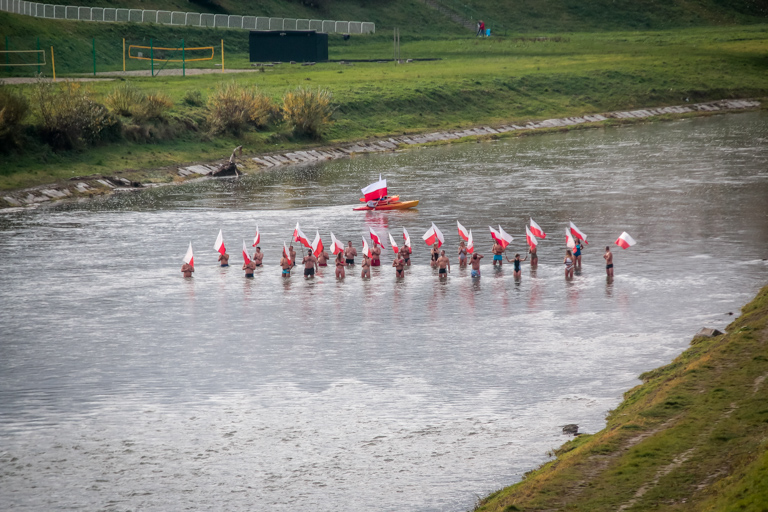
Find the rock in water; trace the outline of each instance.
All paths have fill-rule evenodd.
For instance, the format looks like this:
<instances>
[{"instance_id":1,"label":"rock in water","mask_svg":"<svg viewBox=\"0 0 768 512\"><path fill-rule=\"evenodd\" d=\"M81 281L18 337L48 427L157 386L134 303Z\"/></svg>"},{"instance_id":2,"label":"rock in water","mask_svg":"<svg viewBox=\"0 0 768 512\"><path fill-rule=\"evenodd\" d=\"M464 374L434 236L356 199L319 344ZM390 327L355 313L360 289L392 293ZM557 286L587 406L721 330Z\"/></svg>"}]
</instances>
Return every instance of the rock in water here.
<instances>
[{"instance_id":1,"label":"rock in water","mask_svg":"<svg viewBox=\"0 0 768 512\"><path fill-rule=\"evenodd\" d=\"M576 424L567 424L562 427L562 430L563 434L572 435L578 435L578 425Z\"/></svg>"},{"instance_id":2,"label":"rock in water","mask_svg":"<svg viewBox=\"0 0 768 512\"><path fill-rule=\"evenodd\" d=\"M709 338L717 336L724 334L724 333L716 329L710 328L703 328L698 332L696 333L695 337L705 337Z\"/></svg>"}]
</instances>

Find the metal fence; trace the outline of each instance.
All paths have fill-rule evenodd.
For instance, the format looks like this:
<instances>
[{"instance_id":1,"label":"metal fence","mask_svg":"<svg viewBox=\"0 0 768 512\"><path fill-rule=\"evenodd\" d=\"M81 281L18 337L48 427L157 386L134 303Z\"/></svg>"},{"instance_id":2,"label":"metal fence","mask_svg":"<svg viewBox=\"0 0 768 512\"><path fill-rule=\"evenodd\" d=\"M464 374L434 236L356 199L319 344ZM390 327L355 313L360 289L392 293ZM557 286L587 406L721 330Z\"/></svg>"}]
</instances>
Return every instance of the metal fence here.
<instances>
[{"instance_id":1,"label":"metal fence","mask_svg":"<svg viewBox=\"0 0 768 512\"><path fill-rule=\"evenodd\" d=\"M367 22L356 22L264 17L217 14L207 14L172 11L54 5L18 0L0 0L0 10L13 13L43 18L87 21L133 23L152 23L169 25L254 30L313 30L324 33L365 34L375 33L375 24Z\"/></svg>"}]
</instances>

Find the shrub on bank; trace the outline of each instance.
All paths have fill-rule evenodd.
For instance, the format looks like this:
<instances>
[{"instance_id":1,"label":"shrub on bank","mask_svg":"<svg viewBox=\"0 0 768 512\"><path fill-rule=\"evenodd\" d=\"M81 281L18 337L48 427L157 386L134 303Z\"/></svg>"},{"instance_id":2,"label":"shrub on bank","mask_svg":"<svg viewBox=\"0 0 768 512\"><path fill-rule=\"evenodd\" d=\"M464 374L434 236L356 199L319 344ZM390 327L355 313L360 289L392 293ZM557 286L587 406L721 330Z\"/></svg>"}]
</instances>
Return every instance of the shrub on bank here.
<instances>
[{"instance_id":1,"label":"shrub on bank","mask_svg":"<svg viewBox=\"0 0 768 512\"><path fill-rule=\"evenodd\" d=\"M18 147L19 141L18 136L23 123L29 112L30 107L29 102L26 97L9 89L0 81L0 151L4 152L14 147Z\"/></svg>"},{"instance_id":2,"label":"shrub on bank","mask_svg":"<svg viewBox=\"0 0 768 512\"><path fill-rule=\"evenodd\" d=\"M105 101L106 105L116 114L121 116L130 117L133 113L139 103L143 100L144 94L136 88L128 83L123 83L114 87L110 93L106 96Z\"/></svg>"},{"instance_id":3,"label":"shrub on bank","mask_svg":"<svg viewBox=\"0 0 768 512\"><path fill-rule=\"evenodd\" d=\"M172 107L173 103L168 95L158 92L146 94L127 83L123 83L116 86L105 99L105 102L113 113L121 116L134 118L139 123L150 121L160 121L165 120L168 112Z\"/></svg>"},{"instance_id":4,"label":"shrub on bank","mask_svg":"<svg viewBox=\"0 0 768 512\"><path fill-rule=\"evenodd\" d=\"M296 135L308 136L318 138L322 135L322 131L329 123L334 110L332 104L332 93L324 88L315 90L300 87L295 90L284 94L282 111L284 120Z\"/></svg>"},{"instance_id":5,"label":"shrub on bank","mask_svg":"<svg viewBox=\"0 0 768 512\"><path fill-rule=\"evenodd\" d=\"M241 86L233 80L228 82L219 84L207 100L208 114L207 119L212 133L220 133L229 132L237 135L251 125L260 128L265 126L271 121L277 110L269 97L254 88Z\"/></svg>"},{"instance_id":6,"label":"shrub on bank","mask_svg":"<svg viewBox=\"0 0 768 512\"><path fill-rule=\"evenodd\" d=\"M133 113L134 119L139 122L156 121L162 121L166 120L167 112L173 107L173 103L168 95L161 92L154 92L146 95L143 99L137 106Z\"/></svg>"}]
</instances>

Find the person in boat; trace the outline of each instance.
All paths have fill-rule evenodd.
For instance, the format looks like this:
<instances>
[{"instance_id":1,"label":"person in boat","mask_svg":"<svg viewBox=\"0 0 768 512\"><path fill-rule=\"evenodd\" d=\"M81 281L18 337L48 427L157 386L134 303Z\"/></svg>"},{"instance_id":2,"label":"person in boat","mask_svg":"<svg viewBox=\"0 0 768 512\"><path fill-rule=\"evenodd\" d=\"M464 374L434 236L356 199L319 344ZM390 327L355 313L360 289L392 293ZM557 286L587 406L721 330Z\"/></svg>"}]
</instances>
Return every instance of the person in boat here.
<instances>
[{"instance_id":1,"label":"person in boat","mask_svg":"<svg viewBox=\"0 0 768 512\"><path fill-rule=\"evenodd\" d=\"M581 240L577 240L576 244L573 251L574 262L574 266L579 269L581 269L581 265L582 249L583 249Z\"/></svg>"},{"instance_id":2,"label":"person in boat","mask_svg":"<svg viewBox=\"0 0 768 512\"><path fill-rule=\"evenodd\" d=\"M308 254L304 257L302 262L304 265L304 278L306 279L313 278L317 269L318 263L318 259L314 255L312 249L308 249Z\"/></svg>"},{"instance_id":3,"label":"person in boat","mask_svg":"<svg viewBox=\"0 0 768 512\"><path fill-rule=\"evenodd\" d=\"M395 257L392 265L396 270L396 278L404 278L404 269L406 265L405 259L403 258L401 253L398 253Z\"/></svg>"},{"instance_id":4,"label":"person in boat","mask_svg":"<svg viewBox=\"0 0 768 512\"><path fill-rule=\"evenodd\" d=\"M261 267L262 265L264 253L261 251L260 246L257 246L254 254L252 259L254 262L256 267Z\"/></svg>"},{"instance_id":5,"label":"person in boat","mask_svg":"<svg viewBox=\"0 0 768 512\"><path fill-rule=\"evenodd\" d=\"M538 264L537 248L534 244L534 246L529 248L530 261L530 265L532 269L536 269Z\"/></svg>"},{"instance_id":6,"label":"person in boat","mask_svg":"<svg viewBox=\"0 0 768 512\"><path fill-rule=\"evenodd\" d=\"M243 264L242 270L246 271L245 272L245 277L248 278L253 278L254 276L254 271L256 267L256 265L255 260L252 259L248 262Z\"/></svg>"},{"instance_id":7,"label":"person in boat","mask_svg":"<svg viewBox=\"0 0 768 512\"><path fill-rule=\"evenodd\" d=\"M458 249L459 265L460 268L465 268L467 265L467 248L465 242L461 241Z\"/></svg>"},{"instance_id":8,"label":"person in boat","mask_svg":"<svg viewBox=\"0 0 768 512\"><path fill-rule=\"evenodd\" d=\"M370 278L371 276L370 268L372 263L372 259L366 254L362 254L362 261L361 268L362 266L361 278Z\"/></svg>"},{"instance_id":9,"label":"person in boat","mask_svg":"<svg viewBox=\"0 0 768 512\"><path fill-rule=\"evenodd\" d=\"M375 242L371 251L370 265L377 267L381 264L380 260L380 256L382 252L381 246Z\"/></svg>"},{"instance_id":10,"label":"person in boat","mask_svg":"<svg viewBox=\"0 0 768 512\"><path fill-rule=\"evenodd\" d=\"M183 277L187 278L187 277L191 278L194 271L194 266L188 263L184 263L181 268L181 271L183 275Z\"/></svg>"},{"instance_id":11,"label":"person in boat","mask_svg":"<svg viewBox=\"0 0 768 512\"><path fill-rule=\"evenodd\" d=\"M604 257L606 264L606 268L607 276L611 278L614 276L614 272L613 255L610 249L610 246L606 246L606 251L603 257Z\"/></svg>"},{"instance_id":12,"label":"person in boat","mask_svg":"<svg viewBox=\"0 0 768 512\"><path fill-rule=\"evenodd\" d=\"M225 252L218 257L218 261L220 262L220 266L223 267L228 267L229 254Z\"/></svg>"},{"instance_id":13,"label":"person in boat","mask_svg":"<svg viewBox=\"0 0 768 512\"><path fill-rule=\"evenodd\" d=\"M292 265L293 266L297 265L296 264L296 252L292 244L289 247L289 254Z\"/></svg>"},{"instance_id":14,"label":"person in boat","mask_svg":"<svg viewBox=\"0 0 768 512\"><path fill-rule=\"evenodd\" d=\"M480 265L480 261L484 256L480 254L475 252L470 259L470 264L472 268L471 273L471 278L481 278Z\"/></svg>"},{"instance_id":15,"label":"person in boat","mask_svg":"<svg viewBox=\"0 0 768 512\"><path fill-rule=\"evenodd\" d=\"M355 263L354 259L357 255L357 250L352 246L352 241L348 241L348 247L344 249L345 262L347 266L356 264Z\"/></svg>"},{"instance_id":16,"label":"person in boat","mask_svg":"<svg viewBox=\"0 0 768 512\"><path fill-rule=\"evenodd\" d=\"M439 257L437 261L438 270L440 279L446 279L447 275L450 271L450 263L449 259L445 254L445 250L442 250Z\"/></svg>"},{"instance_id":17,"label":"person in boat","mask_svg":"<svg viewBox=\"0 0 768 512\"><path fill-rule=\"evenodd\" d=\"M291 269L294 263L287 258L283 254L280 261L280 265L282 269L282 277L286 278L291 276Z\"/></svg>"},{"instance_id":18,"label":"person in boat","mask_svg":"<svg viewBox=\"0 0 768 512\"><path fill-rule=\"evenodd\" d=\"M440 256L438 243L436 242L432 245L431 252L431 258L430 265L433 269L437 266L437 262Z\"/></svg>"},{"instance_id":19,"label":"person in boat","mask_svg":"<svg viewBox=\"0 0 768 512\"><path fill-rule=\"evenodd\" d=\"M513 263L513 275L515 279L521 278L521 262L527 260L528 256L527 256L521 260L518 252L512 261L507 258L507 261Z\"/></svg>"},{"instance_id":20,"label":"person in boat","mask_svg":"<svg viewBox=\"0 0 768 512\"><path fill-rule=\"evenodd\" d=\"M328 263L329 257L328 253L327 253L324 248L318 256L317 255L318 263L318 267L327 267Z\"/></svg>"},{"instance_id":21,"label":"person in boat","mask_svg":"<svg viewBox=\"0 0 768 512\"><path fill-rule=\"evenodd\" d=\"M400 256L405 261L405 265L410 266L410 256L411 252L410 247L406 246L408 245L404 245L399 249L398 256Z\"/></svg>"},{"instance_id":22,"label":"person in boat","mask_svg":"<svg viewBox=\"0 0 768 512\"><path fill-rule=\"evenodd\" d=\"M570 249L568 249L564 258L563 262L565 266L565 276L567 280L573 278L574 268L574 260L573 255Z\"/></svg>"},{"instance_id":23,"label":"person in boat","mask_svg":"<svg viewBox=\"0 0 768 512\"><path fill-rule=\"evenodd\" d=\"M345 279L345 268L346 264L343 250L337 253L335 261L335 277L338 279Z\"/></svg>"},{"instance_id":24,"label":"person in boat","mask_svg":"<svg viewBox=\"0 0 768 512\"><path fill-rule=\"evenodd\" d=\"M503 259L502 255L505 250L499 242L495 241L492 248L493 258L493 266L496 266L497 261L500 268L503 264Z\"/></svg>"}]
</instances>

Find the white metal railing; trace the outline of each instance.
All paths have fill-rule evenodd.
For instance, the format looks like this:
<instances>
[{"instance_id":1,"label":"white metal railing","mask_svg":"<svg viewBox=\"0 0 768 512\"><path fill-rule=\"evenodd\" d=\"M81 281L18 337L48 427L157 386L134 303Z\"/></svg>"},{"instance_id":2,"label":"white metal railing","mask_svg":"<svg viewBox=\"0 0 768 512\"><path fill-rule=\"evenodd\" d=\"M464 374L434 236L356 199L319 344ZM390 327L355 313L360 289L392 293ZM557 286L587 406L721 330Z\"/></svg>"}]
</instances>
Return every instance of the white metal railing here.
<instances>
[{"instance_id":1,"label":"white metal railing","mask_svg":"<svg viewBox=\"0 0 768 512\"><path fill-rule=\"evenodd\" d=\"M375 33L375 23L357 22L247 16L240 15L210 14L170 11L54 5L20 0L0 0L0 10L35 17L87 21L112 22L153 23L180 26L226 28L250 30L312 30L325 33L366 34Z\"/></svg>"}]
</instances>

